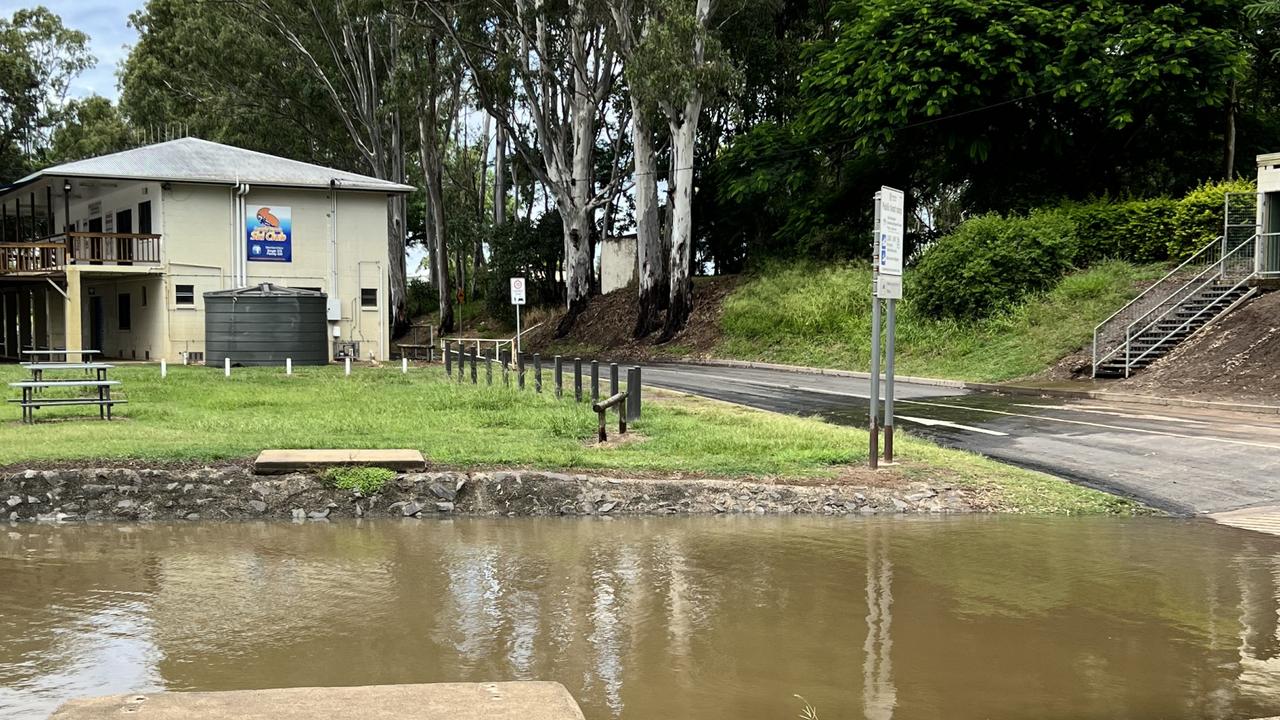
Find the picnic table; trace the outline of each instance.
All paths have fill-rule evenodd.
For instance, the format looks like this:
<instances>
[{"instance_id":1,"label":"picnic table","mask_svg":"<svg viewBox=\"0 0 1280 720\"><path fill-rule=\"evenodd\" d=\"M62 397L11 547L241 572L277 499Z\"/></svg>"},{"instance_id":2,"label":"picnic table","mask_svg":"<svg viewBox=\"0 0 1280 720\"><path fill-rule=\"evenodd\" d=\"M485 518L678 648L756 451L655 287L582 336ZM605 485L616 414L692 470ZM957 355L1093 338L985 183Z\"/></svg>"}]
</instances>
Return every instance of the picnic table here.
<instances>
[{"instance_id":1,"label":"picnic table","mask_svg":"<svg viewBox=\"0 0 1280 720\"><path fill-rule=\"evenodd\" d=\"M119 381L109 380L106 375L113 365L97 362L62 362L36 361L22 364L31 374L31 380L9 383L10 387L21 390L22 398L8 400L19 404L22 410L22 421L27 424L34 423L34 411L45 406L86 405L98 405L100 418L110 420L113 406L128 401L111 398L111 388L120 385ZM44 389L89 389L91 395L48 397L43 394ZM77 371L86 373L84 379L47 380L44 375L49 372L60 372ZM33 350L23 352L29 355L63 355L81 353L85 355L97 355L99 351Z\"/></svg>"}]
</instances>

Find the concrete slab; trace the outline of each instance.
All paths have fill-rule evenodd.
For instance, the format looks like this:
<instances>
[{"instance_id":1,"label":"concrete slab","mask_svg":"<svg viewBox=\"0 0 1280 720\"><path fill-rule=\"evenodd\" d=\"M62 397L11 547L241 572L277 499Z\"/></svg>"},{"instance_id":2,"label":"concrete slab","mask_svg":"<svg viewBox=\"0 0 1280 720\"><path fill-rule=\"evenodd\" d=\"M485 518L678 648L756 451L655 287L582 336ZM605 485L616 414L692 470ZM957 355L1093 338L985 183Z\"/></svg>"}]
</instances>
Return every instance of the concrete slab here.
<instances>
[{"instance_id":1,"label":"concrete slab","mask_svg":"<svg viewBox=\"0 0 1280 720\"><path fill-rule=\"evenodd\" d=\"M419 451L406 449L279 449L262 451L254 462L254 472L261 474L283 473L309 469L342 466L375 466L401 471L416 471L425 468L425 459Z\"/></svg>"},{"instance_id":2,"label":"concrete slab","mask_svg":"<svg viewBox=\"0 0 1280 720\"><path fill-rule=\"evenodd\" d=\"M568 691L557 682L507 682L503 683L453 683L320 688L299 688L217 692L143 693L70 701L57 710L49 720L96 720L128 717L140 720L293 720L320 718L336 720L583 720L583 715Z\"/></svg>"},{"instance_id":3,"label":"concrete slab","mask_svg":"<svg viewBox=\"0 0 1280 720\"><path fill-rule=\"evenodd\" d=\"M1254 507L1225 512L1210 514L1210 518L1221 524L1241 529L1272 535L1280 536L1280 506L1270 506Z\"/></svg>"}]
</instances>

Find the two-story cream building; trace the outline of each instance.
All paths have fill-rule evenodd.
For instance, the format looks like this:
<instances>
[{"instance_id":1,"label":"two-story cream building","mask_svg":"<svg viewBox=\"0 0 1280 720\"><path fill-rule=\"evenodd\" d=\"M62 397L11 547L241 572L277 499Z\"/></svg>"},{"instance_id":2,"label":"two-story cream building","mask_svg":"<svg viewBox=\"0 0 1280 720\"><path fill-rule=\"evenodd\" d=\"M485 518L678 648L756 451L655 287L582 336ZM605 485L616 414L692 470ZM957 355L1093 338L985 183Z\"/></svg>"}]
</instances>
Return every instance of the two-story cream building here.
<instances>
[{"instance_id":1,"label":"two-story cream building","mask_svg":"<svg viewBox=\"0 0 1280 720\"><path fill-rule=\"evenodd\" d=\"M327 294L330 337L335 341L359 343L360 356L386 359L390 346L388 305L388 196L413 190L408 186L193 138L185 138L46 168L0 190L0 357L17 359L22 348L98 349L109 359L201 360L204 350L203 293L264 283L321 290Z\"/></svg>"}]
</instances>

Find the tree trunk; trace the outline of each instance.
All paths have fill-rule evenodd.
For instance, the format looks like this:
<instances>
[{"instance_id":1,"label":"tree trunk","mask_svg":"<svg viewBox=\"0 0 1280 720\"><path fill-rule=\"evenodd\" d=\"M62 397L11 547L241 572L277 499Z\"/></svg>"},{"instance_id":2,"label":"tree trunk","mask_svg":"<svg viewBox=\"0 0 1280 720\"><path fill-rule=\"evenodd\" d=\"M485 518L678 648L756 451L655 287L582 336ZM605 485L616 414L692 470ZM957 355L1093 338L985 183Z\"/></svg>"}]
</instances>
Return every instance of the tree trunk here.
<instances>
[{"instance_id":1,"label":"tree trunk","mask_svg":"<svg viewBox=\"0 0 1280 720\"><path fill-rule=\"evenodd\" d=\"M506 199L507 195L505 180L505 156L506 152L505 133L500 125L496 128L495 147L495 162L493 209L493 221L495 228L506 223Z\"/></svg>"},{"instance_id":2,"label":"tree trunk","mask_svg":"<svg viewBox=\"0 0 1280 720\"><path fill-rule=\"evenodd\" d=\"M590 214L584 201L583 205L561 204L559 208L562 216L564 232L564 263L562 269L565 285L567 311L556 327L555 338L566 337L572 329L578 316L584 311L590 299L591 283L591 267L588 247L590 243Z\"/></svg>"},{"instance_id":3,"label":"tree trunk","mask_svg":"<svg viewBox=\"0 0 1280 720\"><path fill-rule=\"evenodd\" d=\"M486 218L486 203L488 184L488 151L491 117L487 112L484 117L482 132L479 145L477 183L477 190L478 206L477 210L478 228L483 229ZM472 269L471 288L471 294L475 296L480 270L486 266L483 244L483 231L476 236Z\"/></svg>"},{"instance_id":4,"label":"tree trunk","mask_svg":"<svg viewBox=\"0 0 1280 720\"><path fill-rule=\"evenodd\" d=\"M666 257L663 251L662 234L658 215L657 184L657 159L653 144L651 123L633 95L633 116L632 137L634 153L635 185L634 196L635 206L639 309L633 333L634 338L646 337L660 326L660 311L664 303L661 297L667 295Z\"/></svg>"},{"instance_id":5,"label":"tree trunk","mask_svg":"<svg viewBox=\"0 0 1280 720\"><path fill-rule=\"evenodd\" d=\"M692 309L692 286L691 279L692 257L692 215L691 211L693 168L693 155L697 124L696 113L687 113L680 123L671 122L673 174L670 181L674 189L671 214L671 241L669 306L660 342L669 341L684 328Z\"/></svg>"},{"instance_id":6,"label":"tree trunk","mask_svg":"<svg viewBox=\"0 0 1280 720\"><path fill-rule=\"evenodd\" d=\"M1230 82L1227 110L1227 122L1225 134L1224 151L1225 179L1229 181L1233 179L1235 175L1236 133L1237 81L1233 78Z\"/></svg>"},{"instance_id":7,"label":"tree trunk","mask_svg":"<svg viewBox=\"0 0 1280 720\"><path fill-rule=\"evenodd\" d=\"M443 161L433 112L420 107L418 120L420 161L422 165L426 190L424 219L427 229L427 240L430 245L431 275L438 294L438 325L441 332L452 332L454 324L452 295L450 291L449 265L444 226L443 189ZM435 102L434 98L427 102Z\"/></svg>"}]
</instances>

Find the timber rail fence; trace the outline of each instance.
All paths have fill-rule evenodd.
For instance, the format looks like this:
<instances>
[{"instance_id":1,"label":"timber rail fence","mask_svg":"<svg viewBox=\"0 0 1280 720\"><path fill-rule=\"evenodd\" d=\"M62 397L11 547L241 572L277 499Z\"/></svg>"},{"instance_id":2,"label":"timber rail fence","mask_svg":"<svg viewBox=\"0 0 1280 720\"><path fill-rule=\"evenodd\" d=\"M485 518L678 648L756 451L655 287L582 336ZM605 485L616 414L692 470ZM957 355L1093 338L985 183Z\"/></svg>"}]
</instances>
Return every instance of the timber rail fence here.
<instances>
[{"instance_id":1,"label":"timber rail fence","mask_svg":"<svg viewBox=\"0 0 1280 720\"><path fill-rule=\"evenodd\" d=\"M551 359L551 390L558 399L565 396L566 370L572 373L572 394L575 402L589 401L602 419L603 411L615 407L619 407L620 431L625 433L626 423L639 420L642 410L642 370L638 365L626 368L626 392L621 390L620 364L610 362L606 367L608 396L601 397L601 362L594 360L585 362L576 356L569 361L559 354ZM477 349L445 340L441 353L445 375L460 382L480 383L480 366L483 365L484 384L491 386L498 382L507 387L514 383L518 389L525 390L531 385L535 394L545 391L543 358L537 353L514 353L509 350ZM589 385L584 393L584 374ZM530 367L533 378L529 381Z\"/></svg>"}]
</instances>

